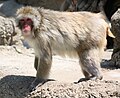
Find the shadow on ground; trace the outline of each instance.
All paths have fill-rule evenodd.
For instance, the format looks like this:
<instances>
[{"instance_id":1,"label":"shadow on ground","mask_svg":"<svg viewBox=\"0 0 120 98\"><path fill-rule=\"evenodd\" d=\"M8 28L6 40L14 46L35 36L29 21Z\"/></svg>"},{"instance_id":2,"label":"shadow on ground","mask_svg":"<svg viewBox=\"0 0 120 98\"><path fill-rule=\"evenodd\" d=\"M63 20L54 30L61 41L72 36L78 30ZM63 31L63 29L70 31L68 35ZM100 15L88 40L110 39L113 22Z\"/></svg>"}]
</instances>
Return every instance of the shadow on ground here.
<instances>
[{"instance_id":1,"label":"shadow on ground","mask_svg":"<svg viewBox=\"0 0 120 98\"><path fill-rule=\"evenodd\" d=\"M0 81L0 98L120 98L120 83L117 81L91 81L81 82L77 84L71 83L63 83L56 81L50 81L41 86L38 85L35 91L29 92L29 89L28 89L31 83L35 78L36 77L25 76L21 76L11 75L9 76L3 77Z\"/></svg>"},{"instance_id":2,"label":"shadow on ground","mask_svg":"<svg viewBox=\"0 0 120 98\"><path fill-rule=\"evenodd\" d=\"M35 78L36 77L24 76L19 76L11 75L9 76L3 77L0 81L0 98L23 98L29 94L30 93L28 87L29 89L29 87L31 83Z\"/></svg>"}]
</instances>

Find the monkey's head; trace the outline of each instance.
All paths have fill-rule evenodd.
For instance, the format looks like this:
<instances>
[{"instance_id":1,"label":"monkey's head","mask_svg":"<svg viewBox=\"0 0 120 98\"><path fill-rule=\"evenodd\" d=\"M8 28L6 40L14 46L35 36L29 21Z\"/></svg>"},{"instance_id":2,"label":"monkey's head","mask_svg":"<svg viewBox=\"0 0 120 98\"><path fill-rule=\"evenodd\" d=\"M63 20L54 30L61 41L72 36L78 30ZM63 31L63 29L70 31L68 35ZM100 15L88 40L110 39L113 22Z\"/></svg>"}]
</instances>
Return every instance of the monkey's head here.
<instances>
[{"instance_id":1,"label":"monkey's head","mask_svg":"<svg viewBox=\"0 0 120 98\"><path fill-rule=\"evenodd\" d=\"M27 6L28 7L23 7L18 10L16 14L16 19L17 25L20 29L21 30L24 37L34 36L32 35L34 35L34 31L38 28L39 28L41 17L41 16L37 9Z\"/></svg>"}]
</instances>

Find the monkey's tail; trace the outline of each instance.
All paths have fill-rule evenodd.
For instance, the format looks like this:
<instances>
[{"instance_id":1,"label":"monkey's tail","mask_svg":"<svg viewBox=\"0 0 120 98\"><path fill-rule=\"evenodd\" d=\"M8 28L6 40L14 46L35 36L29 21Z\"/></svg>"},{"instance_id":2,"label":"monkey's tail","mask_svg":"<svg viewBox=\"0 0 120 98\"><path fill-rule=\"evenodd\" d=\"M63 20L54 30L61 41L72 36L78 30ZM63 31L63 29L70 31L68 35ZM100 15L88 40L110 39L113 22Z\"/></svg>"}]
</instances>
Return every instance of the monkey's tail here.
<instances>
[{"instance_id":1,"label":"monkey's tail","mask_svg":"<svg viewBox=\"0 0 120 98\"><path fill-rule=\"evenodd\" d=\"M115 37L111 31L111 24L106 15L104 11L102 11L98 13L98 16L103 19L104 19L107 24L107 31L106 31L108 36L113 37L111 38L115 38Z\"/></svg>"},{"instance_id":2,"label":"monkey's tail","mask_svg":"<svg viewBox=\"0 0 120 98\"><path fill-rule=\"evenodd\" d=\"M115 38L115 37L111 31L109 26L107 29L107 35L113 38Z\"/></svg>"}]
</instances>

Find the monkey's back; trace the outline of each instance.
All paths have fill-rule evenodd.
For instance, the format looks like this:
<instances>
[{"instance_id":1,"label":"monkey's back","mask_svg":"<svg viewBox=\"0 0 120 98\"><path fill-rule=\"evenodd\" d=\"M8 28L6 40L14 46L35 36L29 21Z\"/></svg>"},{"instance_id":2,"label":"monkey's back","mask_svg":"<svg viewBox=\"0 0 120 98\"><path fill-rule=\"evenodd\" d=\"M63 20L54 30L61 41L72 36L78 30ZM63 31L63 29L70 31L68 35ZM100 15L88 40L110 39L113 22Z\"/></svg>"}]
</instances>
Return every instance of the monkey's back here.
<instances>
[{"instance_id":1,"label":"monkey's back","mask_svg":"<svg viewBox=\"0 0 120 98\"><path fill-rule=\"evenodd\" d=\"M99 47L104 46L105 48L106 42L106 29L108 25L107 24L103 18L102 20L101 15L88 12L62 12L46 10L45 11L43 10L44 19L43 21L44 25L48 30L49 33L46 33L47 35L51 37L51 39L52 45L54 50L58 50L56 51L61 54L64 52L70 52L71 54L75 54L74 51L77 47L81 47L79 48L84 49L95 47ZM45 22L48 21L50 22Z\"/></svg>"}]
</instances>

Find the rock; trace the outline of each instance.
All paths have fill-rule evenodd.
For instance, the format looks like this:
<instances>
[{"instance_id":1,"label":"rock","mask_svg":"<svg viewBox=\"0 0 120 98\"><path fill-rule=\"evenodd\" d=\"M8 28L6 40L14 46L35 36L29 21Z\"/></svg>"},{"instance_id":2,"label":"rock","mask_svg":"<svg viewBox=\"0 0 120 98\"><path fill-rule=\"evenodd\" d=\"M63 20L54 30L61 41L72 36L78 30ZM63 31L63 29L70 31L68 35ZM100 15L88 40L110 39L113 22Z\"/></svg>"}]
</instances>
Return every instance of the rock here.
<instances>
[{"instance_id":1,"label":"rock","mask_svg":"<svg viewBox=\"0 0 120 98\"><path fill-rule=\"evenodd\" d=\"M5 18L1 16L0 17L0 45L12 45L13 41L13 37L16 33L15 32L15 24L14 19L10 18L12 19L8 18Z\"/></svg>"},{"instance_id":2,"label":"rock","mask_svg":"<svg viewBox=\"0 0 120 98\"><path fill-rule=\"evenodd\" d=\"M64 83L56 81L50 81L46 83L41 86L36 87L36 90L31 92L30 93L28 89L31 83L34 79L34 77L22 76L17 76L11 75L13 76L7 76L1 79L0 82L0 98L120 98L120 83L116 81L92 81L82 82L77 84L71 83Z\"/></svg>"},{"instance_id":3,"label":"rock","mask_svg":"<svg viewBox=\"0 0 120 98\"><path fill-rule=\"evenodd\" d=\"M112 31L115 37L114 42L114 46L113 53L111 59L115 64L114 66L118 68L120 68L120 9L118 9L112 17L111 20Z\"/></svg>"},{"instance_id":4,"label":"rock","mask_svg":"<svg viewBox=\"0 0 120 98\"><path fill-rule=\"evenodd\" d=\"M0 12L4 14L4 15L8 17L15 16L15 14L17 10L18 9L22 7L23 5L16 2L16 0L7 0L9 1L5 1L0 4Z\"/></svg>"},{"instance_id":5,"label":"rock","mask_svg":"<svg viewBox=\"0 0 120 98\"><path fill-rule=\"evenodd\" d=\"M59 10L60 10L60 7L62 3L64 0L18 0L16 1L22 4L34 6L39 7L43 7L48 9Z\"/></svg>"}]
</instances>

